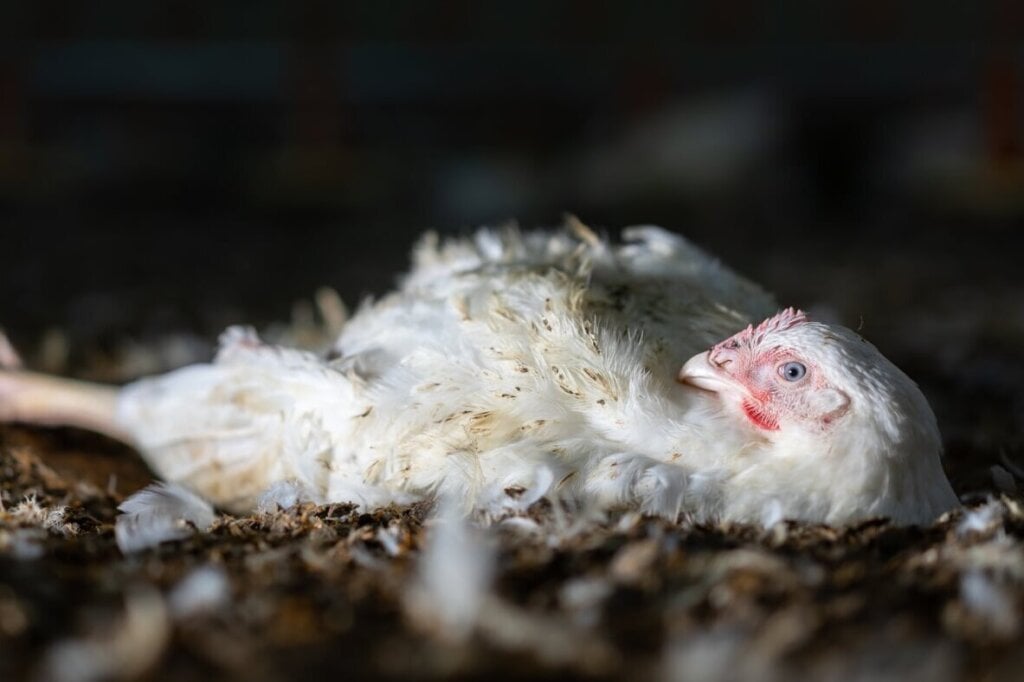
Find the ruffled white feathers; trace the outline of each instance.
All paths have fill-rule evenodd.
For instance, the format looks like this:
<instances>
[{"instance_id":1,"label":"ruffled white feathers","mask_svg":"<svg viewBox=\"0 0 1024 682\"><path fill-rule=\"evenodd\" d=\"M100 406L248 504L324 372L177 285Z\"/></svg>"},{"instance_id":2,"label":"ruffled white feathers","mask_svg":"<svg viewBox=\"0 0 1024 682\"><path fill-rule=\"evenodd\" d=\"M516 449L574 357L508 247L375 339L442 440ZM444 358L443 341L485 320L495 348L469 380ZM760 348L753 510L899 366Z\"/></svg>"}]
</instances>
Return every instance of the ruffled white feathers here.
<instances>
[{"instance_id":1,"label":"ruffled white feathers","mask_svg":"<svg viewBox=\"0 0 1024 682\"><path fill-rule=\"evenodd\" d=\"M837 328L833 341L856 346L833 357L867 365L847 372L858 383L888 389L858 424L833 444L796 439L770 441L742 426L714 399L674 381L684 360L774 312L771 297L676 235L654 227L628 228L623 246L611 244L576 222L564 233L481 230L470 238L445 240L427 234L413 253L414 267L394 294L363 305L341 331L331 359L266 345L250 330L238 328L225 332L216 361L134 384L123 391L118 410L119 427L131 433L156 472L231 510L251 510L266 489L268 505L295 500L354 503L367 507L439 495L495 517L519 512L544 497L593 510L627 506L658 515L768 523L791 517L839 522L881 513L911 523L956 504L938 464L938 432L926 404L911 382L851 332ZM749 331L763 344L797 326L813 327L793 310ZM846 491L832 480L840 474L856 483ZM907 458L890 457L900 449L912 451Z\"/></svg>"}]
</instances>

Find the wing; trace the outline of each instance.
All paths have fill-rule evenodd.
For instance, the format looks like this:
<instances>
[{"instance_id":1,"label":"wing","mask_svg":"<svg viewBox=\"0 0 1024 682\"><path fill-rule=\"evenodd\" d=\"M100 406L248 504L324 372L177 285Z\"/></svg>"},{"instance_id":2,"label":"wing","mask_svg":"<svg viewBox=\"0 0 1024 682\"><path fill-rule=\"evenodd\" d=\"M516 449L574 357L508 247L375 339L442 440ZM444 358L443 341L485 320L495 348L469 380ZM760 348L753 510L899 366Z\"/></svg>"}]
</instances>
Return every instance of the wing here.
<instances>
[{"instance_id":1,"label":"wing","mask_svg":"<svg viewBox=\"0 0 1024 682\"><path fill-rule=\"evenodd\" d=\"M122 392L118 419L164 479L185 484L228 509L250 508L259 494L276 482L293 480L333 501L350 500L373 505L389 500L382 490L427 493L456 480L467 495L496 481L531 479L538 464L549 460L559 473L607 445L649 446L678 439L680 406L673 394L675 372L687 357L738 330L773 307L769 296L679 237L657 228L633 228L623 233L627 243L615 247L582 229L579 234L481 230L471 239L442 242L428 238L416 250L415 267L397 292L363 307L341 333L336 347L341 357L330 363L310 354L262 345L251 332L229 330L216 361L135 384Z\"/></svg>"},{"instance_id":2,"label":"wing","mask_svg":"<svg viewBox=\"0 0 1024 682\"><path fill-rule=\"evenodd\" d=\"M674 445L692 438L692 427L682 422L687 400L674 380L679 368L690 356L740 329L774 306L770 297L675 235L653 228L637 228L626 233L629 243L614 247L590 234L521 233L513 229L479 232L471 239L441 241L429 236L416 251L414 268L398 292L363 306L343 331L336 346L344 364L367 383L374 407L365 452L374 451L365 477L388 487L423 492L442 486L466 500L494 482L520 481L507 487L531 488L537 466L551 466L557 480L584 480L578 469L600 452L633 452L672 457Z\"/></svg>"}]
</instances>

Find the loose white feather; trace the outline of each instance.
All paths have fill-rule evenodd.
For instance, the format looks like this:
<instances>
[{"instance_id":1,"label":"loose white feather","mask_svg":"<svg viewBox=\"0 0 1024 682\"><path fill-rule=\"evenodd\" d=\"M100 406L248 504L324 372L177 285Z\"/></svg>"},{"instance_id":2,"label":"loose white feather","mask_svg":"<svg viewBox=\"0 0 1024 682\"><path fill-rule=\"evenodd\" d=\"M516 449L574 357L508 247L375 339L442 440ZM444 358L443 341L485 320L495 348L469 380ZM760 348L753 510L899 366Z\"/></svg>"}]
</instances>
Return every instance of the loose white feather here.
<instances>
[{"instance_id":1,"label":"loose white feather","mask_svg":"<svg viewBox=\"0 0 1024 682\"><path fill-rule=\"evenodd\" d=\"M419 562L419 579L409 596L408 603L418 621L434 623L443 639L461 643L472 633L490 588L493 572L493 552L476 528L472 527L463 517L461 506L452 499L443 502L429 535L426 548Z\"/></svg>"},{"instance_id":2,"label":"loose white feather","mask_svg":"<svg viewBox=\"0 0 1024 682\"><path fill-rule=\"evenodd\" d=\"M310 488L295 480L287 480L274 483L259 496L256 506L256 512L263 514L275 513L280 510L286 510L305 502L319 503L318 496Z\"/></svg>"},{"instance_id":3,"label":"loose white feather","mask_svg":"<svg viewBox=\"0 0 1024 682\"><path fill-rule=\"evenodd\" d=\"M1013 595L982 570L967 570L960 578L960 593L961 599L968 610L981 619L998 635L1005 637L1014 635L1019 629L1020 619Z\"/></svg>"},{"instance_id":4,"label":"loose white feather","mask_svg":"<svg viewBox=\"0 0 1024 682\"><path fill-rule=\"evenodd\" d=\"M966 510L956 527L956 534L962 538L974 535L988 534L996 530L1001 530L1005 511L1001 502L996 499L991 499L981 506L973 509Z\"/></svg>"},{"instance_id":5,"label":"loose white feather","mask_svg":"<svg viewBox=\"0 0 1024 682\"><path fill-rule=\"evenodd\" d=\"M222 567L213 565L205 565L192 570L172 589L167 599L167 605L172 616L178 619L182 619L215 611L228 602L230 595L230 585L227 575Z\"/></svg>"},{"instance_id":6,"label":"loose white feather","mask_svg":"<svg viewBox=\"0 0 1024 682\"><path fill-rule=\"evenodd\" d=\"M119 506L121 513L115 521L115 539L122 552L126 554L157 546L163 542L182 539L190 536L197 530L205 530L213 524L216 515L211 505L199 496L182 486L170 483L157 483L134 494Z\"/></svg>"},{"instance_id":7,"label":"loose white feather","mask_svg":"<svg viewBox=\"0 0 1024 682\"><path fill-rule=\"evenodd\" d=\"M113 679L133 679L143 675L159 660L171 635L170 623L165 602L160 594L151 588L132 590L127 594L123 616L110 631L87 637L70 639L58 643L48 650L42 662L42 678L59 682L90 682Z\"/></svg>"}]
</instances>

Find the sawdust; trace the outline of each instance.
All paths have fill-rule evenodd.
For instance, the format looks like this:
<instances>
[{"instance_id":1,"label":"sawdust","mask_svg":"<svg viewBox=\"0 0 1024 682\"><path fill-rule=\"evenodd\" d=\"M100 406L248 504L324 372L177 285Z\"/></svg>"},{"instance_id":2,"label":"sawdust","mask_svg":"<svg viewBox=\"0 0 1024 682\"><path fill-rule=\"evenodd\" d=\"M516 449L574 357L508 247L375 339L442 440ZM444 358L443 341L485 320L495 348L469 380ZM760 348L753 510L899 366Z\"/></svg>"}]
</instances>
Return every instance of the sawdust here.
<instances>
[{"instance_id":1,"label":"sawdust","mask_svg":"<svg viewBox=\"0 0 1024 682\"><path fill-rule=\"evenodd\" d=\"M5 426L0 433L0 679L287 679L331 673L360 678L506 678L527 676L656 679L791 679L809 676L838 679L885 678L926 673L938 679L996 679L1013 676L1022 647L1018 612L1024 592L1024 514L1018 498L994 498L971 513L953 513L930 528L897 528L881 520L844 528L779 524L768 531L745 527L681 526L632 514L558 532L522 532L517 523L491 527L493 582L481 598L486 617L474 618L464 636L452 639L410 610L408 596L434 525L427 504L360 514L349 505L301 506L244 517L221 516L209 530L127 558L116 547L112 523L128 489L106 483L113 464L142 481L147 475L135 455L104 439L77 432L41 432ZM531 509L532 524L560 523L543 503ZM100 463L83 476L77 457ZM179 605L199 589L198 608Z\"/></svg>"}]
</instances>

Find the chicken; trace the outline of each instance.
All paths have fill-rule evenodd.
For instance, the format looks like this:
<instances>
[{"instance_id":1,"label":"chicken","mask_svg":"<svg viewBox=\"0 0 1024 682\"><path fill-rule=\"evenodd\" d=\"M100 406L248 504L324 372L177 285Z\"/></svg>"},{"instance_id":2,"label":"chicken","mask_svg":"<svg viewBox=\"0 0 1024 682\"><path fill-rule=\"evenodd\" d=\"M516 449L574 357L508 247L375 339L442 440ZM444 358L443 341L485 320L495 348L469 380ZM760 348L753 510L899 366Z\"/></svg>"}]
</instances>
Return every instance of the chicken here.
<instances>
[{"instance_id":1,"label":"chicken","mask_svg":"<svg viewBox=\"0 0 1024 682\"><path fill-rule=\"evenodd\" d=\"M483 229L470 238L444 240L429 233L414 250L414 266L396 293L365 304L343 328L329 356L265 345L251 329L231 328L223 335L217 359L114 389L11 370L0 372L0 420L69 424L101 431L135 445L160 478L182 484L225 510L251 511L264 491L282 485L313 502L353 502L368 507L438 495L463 501L466 510L493 515L517 513L544 497L593 509L631 508L664 516L770 525L782 519L839 524L881 515L903 524L928 522L959 504L940 466L941 442L933 413L917 386L857 333L789 309L778 313L772 297L673 233L654 227L627 228L621 245L613 245L576 222L571 231L550 233Z\"/></svg>"}]
</instances>

